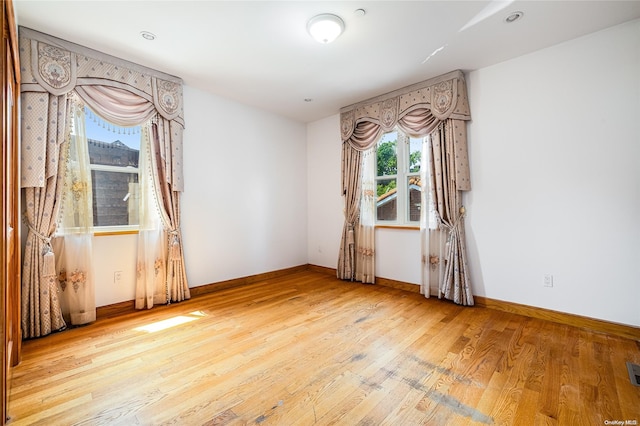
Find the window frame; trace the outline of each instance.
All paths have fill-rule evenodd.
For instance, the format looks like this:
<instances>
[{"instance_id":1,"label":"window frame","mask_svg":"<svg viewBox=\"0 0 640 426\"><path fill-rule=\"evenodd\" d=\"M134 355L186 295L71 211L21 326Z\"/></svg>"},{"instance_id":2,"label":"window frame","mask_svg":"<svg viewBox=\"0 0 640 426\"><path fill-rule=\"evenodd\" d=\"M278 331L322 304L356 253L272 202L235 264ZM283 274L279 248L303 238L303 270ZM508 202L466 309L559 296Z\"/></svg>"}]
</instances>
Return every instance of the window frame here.
<instances>
[{"instance_id":1,"label":"window frame","mask_svg":"<svg viewBox=\"0 0 640 426\"><path fill-rule=\"evenodd\" d=\"M424 137L420 138L412 138L396 126L394 129L383 134L380 139L376 144L375 176L374 177L375 186L377 189L378 181L396 179L396 220L378 220L378 212L377 199L376 197L375 216L375 227L380 228L411 229L419 229L420 225L420 221L410 221L410 204L409 180L412 176L420 178L422 171L410 172L411 139L417 139L424 143ZM378 168L378 160L377 151L380 143L386 134L397 133L396 153L397 165L396 170L396 174L380 176L377 174Z\"/></svg>"},{"instance_id":2,"label":"window frame","mask_svg":"<svg viewBox=\"0 0 640 426\"><path fill-rule=\"evenodd\" d=\"M132 225L94 225L93 227L95 235L112 235L121 234L138 233L139 229L139 223ZM140 178L140 172L138 167L128 166L117 166L97 164L90 164L89 168L90 172L99 171L118 173L137 174L138 176L138 185ZM95 188L93 186L91 190L95 192ZM93 185L93 172L92 175L92 187Z\"/></svg>"}]
</instances>

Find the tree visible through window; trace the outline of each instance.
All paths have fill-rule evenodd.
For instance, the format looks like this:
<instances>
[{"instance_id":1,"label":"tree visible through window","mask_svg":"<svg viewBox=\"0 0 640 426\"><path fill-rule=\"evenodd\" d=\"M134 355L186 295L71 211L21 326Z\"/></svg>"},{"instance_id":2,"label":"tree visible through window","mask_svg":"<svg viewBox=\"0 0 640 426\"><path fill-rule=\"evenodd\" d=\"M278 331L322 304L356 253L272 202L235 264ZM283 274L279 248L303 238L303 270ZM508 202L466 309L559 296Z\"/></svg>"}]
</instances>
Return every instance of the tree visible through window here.
<instances>
[{"instance_id":1,"label":"tree visible through window","mask_svg":"<svg viewBox=\"0 0 640 426\"><path fill-rule=\"evenodd\" d=\"M416 226L420 221L421 198L420 166L421 160L422 138L412 138L397 129L383 135L377 145L376 154L376 186L377 190L376 211L376 222L380 224L401 226L405 225Z\"/></svg>"}]
</instances>

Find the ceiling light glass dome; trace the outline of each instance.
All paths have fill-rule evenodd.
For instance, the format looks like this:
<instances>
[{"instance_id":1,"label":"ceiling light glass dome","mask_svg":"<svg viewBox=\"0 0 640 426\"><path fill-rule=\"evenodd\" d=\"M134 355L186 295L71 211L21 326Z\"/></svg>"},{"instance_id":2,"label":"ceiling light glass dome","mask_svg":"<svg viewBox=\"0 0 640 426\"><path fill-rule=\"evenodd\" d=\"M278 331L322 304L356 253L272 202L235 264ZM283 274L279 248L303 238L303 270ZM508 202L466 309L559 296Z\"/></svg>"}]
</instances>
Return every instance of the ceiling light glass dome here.
<instances>
[{"instance_id":1,"label":"ceiling light glass dome","mask_svg":"<svg viewBox=\"0 0 640 426\"><path fill-rule=\"evenodd\" d=\"M307 23L307 30L312 37L319 42L324 44L332 42L339 36L340 36L344 29L344 21L339 17L332 14L322 14L314 17Z\"/></svg>"}]
</instances>

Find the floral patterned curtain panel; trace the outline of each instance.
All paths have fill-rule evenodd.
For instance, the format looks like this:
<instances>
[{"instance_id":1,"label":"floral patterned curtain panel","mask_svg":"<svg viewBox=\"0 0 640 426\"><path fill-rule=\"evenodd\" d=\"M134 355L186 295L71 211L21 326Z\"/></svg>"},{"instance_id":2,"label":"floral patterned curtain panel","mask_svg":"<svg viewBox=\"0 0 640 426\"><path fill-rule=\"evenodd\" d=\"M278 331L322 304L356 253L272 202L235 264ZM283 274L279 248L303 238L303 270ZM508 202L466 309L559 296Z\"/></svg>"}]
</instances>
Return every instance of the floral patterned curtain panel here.
<instances>
[{"instance_id":1,"label":"floral patterned curtain panel","mask_svg":"<svg viewBox=\"0 0 640 426\"><path fill-rule=\"evenodd\" d=\"M166 293L180 295L175 300L190 298L186 279L179 226L179 195L183 191L182 134L184 127L182 83L179 79L21 26L19 33L22 85L22 122L21 184L27 198L25 215L29 228L23 268L23 330L25 338L42 336L66 326L60 314L58 295L58 283L51 240L55 232L62 193L68 189L62 189L65 172L63 157L68 148L71 98L76 95L102 117L119 125L139 124L151 119L164 130L155 132L158 139L153 143L156 169L153 174L160 199L158 203L164 210L167 245L167 258L172 260L171 268L167 268Z\"/></svg>"},{"instance_id":2,"label":"floral patterned curtain panel","mask_svg":"<svg viewBox=\"0 0 640 426\"><path fill-rule=\"evenodd\" d=\"M358 241L367 241L367 247L358 247L357 251L364 250L375 254L374 238L358 238L360 214L360 197L364 196L362 182L368 180L369 176L363 176L362 155L354 155L372 148L383 133L388 132L397 126L413 137L426 136L437 130L441 123L453 121L463 124L471 118L464 75L460 70L453 72L341 109L341 134L343 142L343 194L345 198L345 227L338 260L338 278L345 278L359 269L357 263L358 257L347 257L356 249L351 247ZM443 264L449 271L442 274L454 284L468 291L454 290L450 285L442 295L461 304L473 304L473 298L461 296L471 294L469 278L466 272L466 252L463 232L453 232L464 228L459 225L450 228L448 238L451 243L446 247L455 247L443 257ZM454 191L470 190L470 186L466 131L448 134L453 151L448 152L448 162L443 166L446 172L445 176L454 182ZM423 229L421 234L423 278L430 275L424 271L429 267L429 234ZM422 291L429 298L428 283L423 282ZM422 179L424 186L427 179Z\"/></svg>"},{"instance_id":3,"label":"floral patterned curtain panel","mask_svg":"<svg viewBox=\"0 0 640 426\"><path fill-rule=\"evenodd\" d=\"M376 153L375 148L372 148L362 154L362 177L359 222L355 234L356 239L355 244L356 257L355 262L356 270L355 279L363 283L374 283L375 279L375 214L376 204L375 175Z\"/></svg>"},{"instance_id":4,"label":"floral patterned curtain panel","mask_svg":"<svg viewBox=\"0 0 640 426\"><path fill-rule=\"evenodd\" d=\"M56 255L56 267L60 290L59 295L62 311L66 321L72 325L87 324L96 320L95 295L95 277L92 253L93 231L92 187L88 147L84 125L85 119L83 106L74 102L72 113L74 131L66 143L67 152L65 160L67 166L65 176L59 179L63 179L65 190L62 197L61 217L58 224L62 227L59 237L54 238L54 251Z\"/></svg>"}]
</instances>

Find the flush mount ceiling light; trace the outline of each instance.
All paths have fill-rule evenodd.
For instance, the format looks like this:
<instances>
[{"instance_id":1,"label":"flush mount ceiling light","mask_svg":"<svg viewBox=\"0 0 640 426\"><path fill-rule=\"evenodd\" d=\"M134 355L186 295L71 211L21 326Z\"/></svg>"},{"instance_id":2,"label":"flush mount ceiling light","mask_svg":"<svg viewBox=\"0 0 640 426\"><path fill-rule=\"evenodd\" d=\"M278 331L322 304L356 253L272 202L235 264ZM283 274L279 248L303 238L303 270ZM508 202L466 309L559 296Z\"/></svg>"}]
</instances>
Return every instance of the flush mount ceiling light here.
<instances>
[{"instance_id":1,"label":"flush mount ceiling light","mask_svg":"<svg viewBox=\"0 0 640 426\"><path fill-rule=\"evenodd\" d=\"M339 17L332 14L320 14L310 19L307 25L307 30L312 37L319 42L325 44L334 41L344 30L344 21Z\"/></svg>"}]
</instances>

